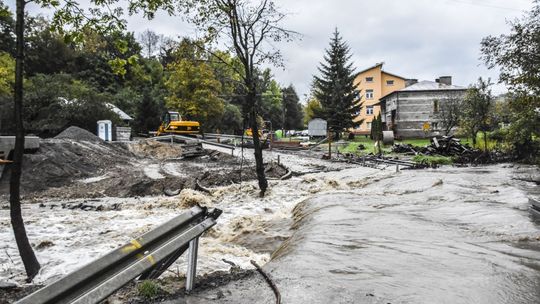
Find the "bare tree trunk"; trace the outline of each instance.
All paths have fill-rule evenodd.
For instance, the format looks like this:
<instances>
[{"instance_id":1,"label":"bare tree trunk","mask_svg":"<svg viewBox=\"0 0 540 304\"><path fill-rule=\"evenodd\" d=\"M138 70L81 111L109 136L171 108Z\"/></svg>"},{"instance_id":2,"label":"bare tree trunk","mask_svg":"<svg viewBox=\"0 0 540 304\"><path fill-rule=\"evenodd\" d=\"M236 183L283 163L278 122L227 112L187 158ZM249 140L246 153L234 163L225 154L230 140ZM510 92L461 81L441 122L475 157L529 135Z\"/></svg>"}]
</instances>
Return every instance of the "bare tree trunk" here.
<instances>
[{"instance_id":1,"label":"bare tree trunk","mask_svg":"<svg viewBox=\"0 0 540 304\"><path fill-rule=\"evenodd\" d=\"M11 168L10 187L10 210L11 222L19 252L25 268L29 282L33 279L40 269L40 265L28 240L21 211L20 194L20 184L24 146L25 134L22 116L23 88L24 43L24 18L25 0L16 0L16 69L14 95L14 115L16 126L16 138L15 147L13 155L13 163Z\"/></svg>"},{"instance_id":2,"label":"bare tree trunk","mask_svg":"<svg viewBox=\"0 0 540 304\"><path fill-rule=\"evenodd\" d=\"M258 180L260 191L260 196L263 197L267 189L268 185L264 170L263 158L262 151L262 147L260 142L258 130L256 109L254 99L255 101L255 96L249 96L252 97L247 99L251 106L250 115L250 126L252 130L253 139L254 147L254 151L256 166L256 172Z\"/></svg>"}]
</instances>

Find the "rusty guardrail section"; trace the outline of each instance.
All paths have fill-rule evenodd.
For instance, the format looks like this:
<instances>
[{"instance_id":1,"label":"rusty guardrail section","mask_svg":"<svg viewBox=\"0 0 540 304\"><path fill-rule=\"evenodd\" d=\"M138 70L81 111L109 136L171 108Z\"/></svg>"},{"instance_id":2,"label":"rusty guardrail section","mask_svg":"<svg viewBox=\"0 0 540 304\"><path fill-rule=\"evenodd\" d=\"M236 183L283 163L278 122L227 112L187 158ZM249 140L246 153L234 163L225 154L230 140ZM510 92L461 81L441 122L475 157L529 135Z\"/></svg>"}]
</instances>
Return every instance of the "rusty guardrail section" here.
<instances>
[{"instance_id":1,"label":"rusty guardrail section","mask_svg":"<svg viewBox=\"0 0 540 304\"><path fill-rule=\"evenodd\" d=\"M138 277L142 279L157 278L181 255L189 248L186 291L192 290L195 275L197 256L198 238L207 230L216 224L216 219L221 215L222 211L218 209L208 209L204 207L196 206L156 228L135 239L119 248L73 272L45 287L16 302L20 304L71 303L98 303L132 280Z\"/></svg>"}]
</instances>

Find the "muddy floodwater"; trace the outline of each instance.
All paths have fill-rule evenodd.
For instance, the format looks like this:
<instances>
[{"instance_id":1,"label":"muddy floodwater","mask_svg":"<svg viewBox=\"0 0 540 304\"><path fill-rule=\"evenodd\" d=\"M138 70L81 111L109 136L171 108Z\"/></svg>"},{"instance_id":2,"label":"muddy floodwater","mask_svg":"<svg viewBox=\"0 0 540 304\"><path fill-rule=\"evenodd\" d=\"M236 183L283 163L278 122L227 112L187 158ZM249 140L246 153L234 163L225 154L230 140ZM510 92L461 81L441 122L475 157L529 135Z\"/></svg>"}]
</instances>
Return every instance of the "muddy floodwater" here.
<instances>
[{"instance_id":1,"label":"muddy floodwater","mask_svg":"<svg viewBox=\"0 0 540 304\"><path fill-rule=\"evenodd\" d=\"M34 283L47 284L72 271L169 219L196 203L225 210L216 226L202 238L198 266L199 279L216 271L229 271L232 263L243 269L253 268L249 261L254 260L272 277L286 303L540 303L540 224L529 212L529 198L540 198L539 184L522 180L538 180L538 169L513 165L499 165L467 168L445 167L437 169L396 171L394 167L369 168L281 154L281 162L300 174L288 180L270 180L270 189L264 198L259 197L255 181L214 188L207 194L187 189L175 197L151 196L147 197L82 199L68 200L46 199L25 203L23 209L29 235L43 268ZM168 298L169 303L274 303L274 294L259 274L254 272L249 276L231 282L198 288L189 296L177 295ZM9 224L9 210L3 207L0 211L0 281L25 287L23 270ZM164 275L174 277L182 274L186 268L185 257L181 257ZM87 210L64 208L82 203L98 207ZM131 302L131 298L125 296L114 303Z\"/></svg>"},{"instance_id":2,"label":"muddy floodwater","mask_svg":"<svg viewBox=\"0 0 540 304\"><path fill-rule=\"evenodd\" d=\"M281 293L284 303L540 303L540 226L529 213L528 197L538 197L539 190L537 185L516 180L517 169L503 165L472 168L447 168L389 173L358 184L349 183L349 188L318 193L296 206L293 212L294 223L292 235L274 255L272 260L263 267L273 278ZM203 292L188 299L187 303L203 303L209 300L226 303L272 303L274 294L261 278L232 283L214 290ZM357 169L335 172L336 181L354 179Z\"/></svg>"}]
</instances>

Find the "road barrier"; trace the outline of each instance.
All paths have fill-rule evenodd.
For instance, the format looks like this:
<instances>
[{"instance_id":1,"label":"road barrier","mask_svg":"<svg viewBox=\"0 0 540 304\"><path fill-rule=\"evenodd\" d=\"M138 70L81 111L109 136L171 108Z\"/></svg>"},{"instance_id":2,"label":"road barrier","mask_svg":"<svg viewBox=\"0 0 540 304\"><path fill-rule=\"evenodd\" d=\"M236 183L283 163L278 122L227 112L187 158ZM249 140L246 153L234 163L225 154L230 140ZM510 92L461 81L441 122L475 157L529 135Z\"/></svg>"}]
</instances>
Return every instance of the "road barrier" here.
<instances>
[{"instance_id":1,"label":"road barrier","mask_svg":"<svg viewBox=\"0 0 540 304\"><path fill-rule=\"evenodd\" d=\"M127 244L90 263L15 303L21 304L70 303L84 304L98 303L137 277L141 279L154 279L158 277L181 255L189 248L188 267L186 285L186 291L192 290L195 276L197 255L198 239L203 233L216 224L216 219L221 215L222 211L218 209L208 209L204 207L196 206L156 228L133 240Z\"/></svg>"}]
</instances>

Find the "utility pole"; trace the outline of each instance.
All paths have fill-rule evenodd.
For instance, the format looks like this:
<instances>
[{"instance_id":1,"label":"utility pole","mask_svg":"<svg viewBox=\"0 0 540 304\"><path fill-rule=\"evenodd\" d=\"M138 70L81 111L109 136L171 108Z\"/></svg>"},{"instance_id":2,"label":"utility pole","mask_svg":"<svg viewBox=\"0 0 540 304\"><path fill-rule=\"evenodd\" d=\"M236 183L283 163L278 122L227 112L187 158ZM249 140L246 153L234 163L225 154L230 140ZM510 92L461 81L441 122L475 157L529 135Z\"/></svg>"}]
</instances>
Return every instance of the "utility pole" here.
<instances>
[{"instance_id":1,"label":"utility pole","mask_svg":"<svg viewBox=\"0 0 540 304\"><path fill-rule=\"evenodd\" d=\"M332 141L332 133L330 128L329 127L327 133L329 146L328 151L328 158L331 159L332 155L331 149Z\"/></svg>"},{"instance_id":2,"label":"utility pole","mask_svg":"<svg viewBox=\"0 0 540 304\"><path fill-rule=\"evenodd\" d=\"M286 109L285 104L285 92L282 91L282 136L285 137L285 113Z\"/></svg>"}]
</instances>

